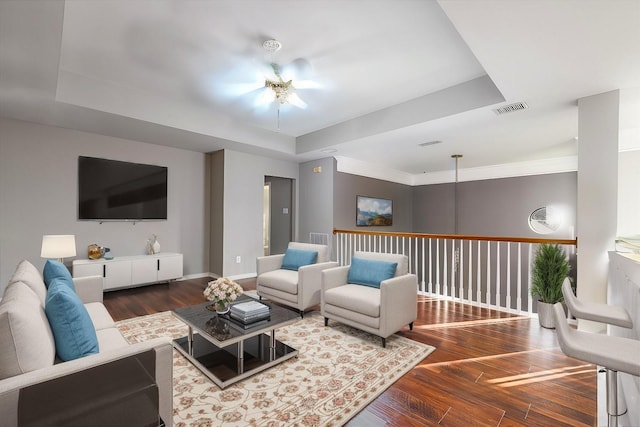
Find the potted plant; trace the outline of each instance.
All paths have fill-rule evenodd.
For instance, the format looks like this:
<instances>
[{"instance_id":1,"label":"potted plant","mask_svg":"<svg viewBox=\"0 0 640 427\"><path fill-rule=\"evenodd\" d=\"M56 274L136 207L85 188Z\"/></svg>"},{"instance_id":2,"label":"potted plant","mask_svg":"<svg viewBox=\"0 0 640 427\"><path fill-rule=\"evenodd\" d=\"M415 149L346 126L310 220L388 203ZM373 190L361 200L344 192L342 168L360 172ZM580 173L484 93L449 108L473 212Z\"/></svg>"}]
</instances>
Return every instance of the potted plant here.
<instances>
[{"instance_id":1,"label":"potted plant","mask_svg":"<svg viewBox=\"0 0 640 427\"><path fill-rule=\"evenodd\" d=\"M570 270L570 264L562 248L557 244L544 243L539 246L535 256L532 268L531 286L530 291L531 295L538 297L538 317L541 326L547 328L555 328L555 324L552 307L555 303L564 301L562 290L562 285Z\"/></svg>"}]
</instances>

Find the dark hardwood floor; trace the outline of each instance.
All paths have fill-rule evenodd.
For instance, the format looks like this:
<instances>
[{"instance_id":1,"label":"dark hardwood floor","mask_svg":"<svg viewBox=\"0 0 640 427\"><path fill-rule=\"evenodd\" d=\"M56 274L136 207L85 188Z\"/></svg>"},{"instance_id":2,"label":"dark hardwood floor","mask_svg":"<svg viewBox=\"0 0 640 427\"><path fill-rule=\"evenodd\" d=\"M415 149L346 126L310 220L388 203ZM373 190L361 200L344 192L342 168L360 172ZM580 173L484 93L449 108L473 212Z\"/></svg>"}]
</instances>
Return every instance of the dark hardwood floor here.
<instances>
[{"instance_id":1,"label":"dark hardwood floor","mask_svg":"<svg viewBox=\"0 0 640 427\"><path fill-rule=\"evenodd\" d=\"M449 301L418 297L418 317L412 332L405 328L398 334L437 347L432 354L388 389L348 423L351 427L392 426L596 426L596 366L564 356L558 346L554 331L541 328L536 320ZM209 279L204 278L105 293L104 303L116 320L168 310L178 307L203 302L202 292ZM239 280L244 289L255 289L255 279Z\"/></svg>"}]
</instances>

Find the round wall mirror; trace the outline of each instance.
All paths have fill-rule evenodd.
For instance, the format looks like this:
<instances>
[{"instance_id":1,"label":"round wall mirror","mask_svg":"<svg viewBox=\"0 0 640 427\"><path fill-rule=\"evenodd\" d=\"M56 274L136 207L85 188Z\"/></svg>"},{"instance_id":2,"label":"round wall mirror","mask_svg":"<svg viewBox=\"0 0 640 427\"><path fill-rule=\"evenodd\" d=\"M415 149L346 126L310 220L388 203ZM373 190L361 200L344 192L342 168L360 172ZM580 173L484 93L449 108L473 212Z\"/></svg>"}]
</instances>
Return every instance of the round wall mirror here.
<instances>
[{"instance_id":1,"label":"round wall mirror","mask_svg":"<svg viewBox=\"0 0 640 427\"><path fill-rule=\"evenodd\" d=\"M529 226L535 233L542 234L550 234L558 230L561 225L561 218L554 209L545 206L534 210L529 216L528 220Z\"/></svg>"}]
</instances>

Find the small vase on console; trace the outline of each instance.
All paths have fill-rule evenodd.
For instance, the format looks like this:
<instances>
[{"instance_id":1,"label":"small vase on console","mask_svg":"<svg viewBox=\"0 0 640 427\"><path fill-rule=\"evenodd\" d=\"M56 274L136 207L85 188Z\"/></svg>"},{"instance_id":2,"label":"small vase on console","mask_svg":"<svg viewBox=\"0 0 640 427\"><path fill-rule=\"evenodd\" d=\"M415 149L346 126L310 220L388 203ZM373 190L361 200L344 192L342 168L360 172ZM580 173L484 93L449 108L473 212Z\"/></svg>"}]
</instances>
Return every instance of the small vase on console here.
<instances>
[{"instance_id":1,"label":"small vase on console","mask_svg":"<svg viewBox=\"0 0 640 427\"><path fill-rule=\"evenodd\" d=\"M152 235L152 236L147 242L147 254L151 255L160 253L160 245L157 239L157 235Z\"/></svg>"}]
</instances>

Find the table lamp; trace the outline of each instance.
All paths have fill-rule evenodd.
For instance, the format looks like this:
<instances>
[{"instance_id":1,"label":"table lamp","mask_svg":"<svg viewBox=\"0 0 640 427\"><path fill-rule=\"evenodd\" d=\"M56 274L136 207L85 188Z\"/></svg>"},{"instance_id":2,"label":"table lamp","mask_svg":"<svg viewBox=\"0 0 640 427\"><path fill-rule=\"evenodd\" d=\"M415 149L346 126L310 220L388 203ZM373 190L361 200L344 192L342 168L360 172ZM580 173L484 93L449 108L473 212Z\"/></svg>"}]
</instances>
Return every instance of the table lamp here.
<instances>
[{"instance_id":1,"label":"table lamp","mask_svg":"<svg viewBox=\"0 0 640 427\"><path fill-rule=\"evenodd\" d=\"M72 257L76 256L75 235L44 235L42 239L41 257L43 258L56 259L62 263L65 257Z\"/></svg>"}]
</instances>

